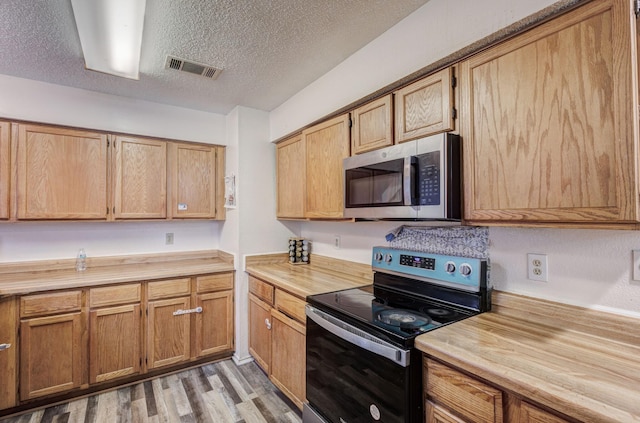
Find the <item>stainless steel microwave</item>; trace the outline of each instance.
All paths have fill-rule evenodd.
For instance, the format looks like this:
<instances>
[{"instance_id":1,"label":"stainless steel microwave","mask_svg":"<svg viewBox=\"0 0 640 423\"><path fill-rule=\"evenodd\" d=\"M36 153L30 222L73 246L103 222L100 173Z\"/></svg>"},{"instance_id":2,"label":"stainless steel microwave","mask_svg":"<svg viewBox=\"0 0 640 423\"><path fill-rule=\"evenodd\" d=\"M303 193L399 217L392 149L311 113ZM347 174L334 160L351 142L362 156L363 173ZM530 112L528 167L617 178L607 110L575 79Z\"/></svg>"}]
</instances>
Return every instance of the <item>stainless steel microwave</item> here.
<instances>
[{"instance_id":1,"label":"stainless steel microwave","mask_svg":"<svg viewBox=\"0 0 640 423\"><path fill-rule=\"evenodd\" d=\"M344 217L366 219L461 221L461 143L458 135L447 133L442 133L347 158L343 160L344 178Z\"/></svg>"}]
</instances>

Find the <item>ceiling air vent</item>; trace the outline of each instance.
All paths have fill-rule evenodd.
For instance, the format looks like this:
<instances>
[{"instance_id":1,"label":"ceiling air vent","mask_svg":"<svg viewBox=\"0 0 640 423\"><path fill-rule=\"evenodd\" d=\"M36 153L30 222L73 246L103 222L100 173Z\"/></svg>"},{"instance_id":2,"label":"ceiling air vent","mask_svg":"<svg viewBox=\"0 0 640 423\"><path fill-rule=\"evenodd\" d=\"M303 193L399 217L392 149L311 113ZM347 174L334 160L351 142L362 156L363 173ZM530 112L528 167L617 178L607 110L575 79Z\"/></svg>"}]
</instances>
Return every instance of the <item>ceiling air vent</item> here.
<instances>
[{"instance_id":1,"label":"ceiling air vent","mask_svg":"<svg viewBox=\"0 0 640 423\"><path fill-rule=\"evenodd\" d=\"M171 56L167 56L165 67L167 69L172 69L198 75L210 79L216 79L223 70L211 66L202 64Z\"/></svg>"}]
</instances>

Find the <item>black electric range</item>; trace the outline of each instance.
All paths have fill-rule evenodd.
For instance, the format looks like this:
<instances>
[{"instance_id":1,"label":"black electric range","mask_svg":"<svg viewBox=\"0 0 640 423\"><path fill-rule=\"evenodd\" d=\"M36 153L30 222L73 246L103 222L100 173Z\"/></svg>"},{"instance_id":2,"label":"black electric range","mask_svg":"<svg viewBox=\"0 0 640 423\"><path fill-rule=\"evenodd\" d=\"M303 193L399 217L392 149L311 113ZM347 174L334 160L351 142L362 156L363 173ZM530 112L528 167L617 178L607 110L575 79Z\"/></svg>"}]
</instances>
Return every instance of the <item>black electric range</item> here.
<instances>
[{"instance_id":1,"label":"black electric range","mask_svg":"<svg viewBox=\"0 0 640 423\"><path fill-rule=\"evenodd\" d=\"M491 289L488 283L488 260L424 253L379 247L375 247L372 254L373 285L307 297L307 400L303 413L303 422L355 423L360 422L422 422L421 354L413 347L416 336L489 310Z\"/></svg>"}]
</instances>

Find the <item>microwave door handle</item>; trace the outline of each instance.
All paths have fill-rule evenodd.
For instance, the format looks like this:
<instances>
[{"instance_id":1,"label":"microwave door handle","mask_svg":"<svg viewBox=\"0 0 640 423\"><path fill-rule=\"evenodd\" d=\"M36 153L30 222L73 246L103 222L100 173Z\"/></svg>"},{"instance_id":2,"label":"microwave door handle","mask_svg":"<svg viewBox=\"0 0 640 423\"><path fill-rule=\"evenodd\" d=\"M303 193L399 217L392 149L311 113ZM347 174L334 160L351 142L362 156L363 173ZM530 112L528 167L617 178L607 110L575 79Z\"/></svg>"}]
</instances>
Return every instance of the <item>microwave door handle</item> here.
<instances>
[{"instance_id":1,"label":"microwave door handle","mask_svg":"<svg viewBox=\"0 0 640 423\"><path fill-rule=\"evenodd\" d=\"M415 163L415 159L412 155L404 158L403 177L403 198L405 206L411 206L413 202L412 199L412 194L414 191L412 173L413 163Z\"/></svg>"}]
</instances>

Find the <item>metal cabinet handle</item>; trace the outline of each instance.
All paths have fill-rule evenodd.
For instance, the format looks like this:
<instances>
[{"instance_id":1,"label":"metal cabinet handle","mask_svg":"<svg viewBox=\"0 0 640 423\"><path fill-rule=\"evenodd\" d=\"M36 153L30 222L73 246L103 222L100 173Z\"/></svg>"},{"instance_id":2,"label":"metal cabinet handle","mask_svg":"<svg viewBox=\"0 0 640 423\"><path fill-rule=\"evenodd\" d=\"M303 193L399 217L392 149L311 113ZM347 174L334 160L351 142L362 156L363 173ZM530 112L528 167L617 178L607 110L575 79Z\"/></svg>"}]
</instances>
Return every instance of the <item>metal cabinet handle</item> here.
<instances>
[{"instance_id":1,"label":"metal cabinet handle","mask_svg":"<svg viewBox=\"0 0 640 423\"><path fill-rule=\"evenodd\" d=\"M0 344L0 351L6 350L10 348L11 346L11 344L7 343L2 343L4 344Z\"/></svg>"},{"instance_id":2,"label":"metal cabinet handle","mask_svg":"<svg viewBox=\"0 0 640 423\"><path fill-rule=\"evenodd\" d=\"M271 321L270 323L269 319L265 319L265 324L268 330L271 330Z\"/></svg>"},{"instance_id":3,"label":"metal cabinet handle","mask_svg":"<svg viewBox=\"0 0 640 423\"><path fill-rule=\"evenodd\" d=\"M179 309L173 312L173 316L177 316L185 314L197 313L201 313L203 312L203 308L201 307L197 307L193 309L182 310L184 309Z\"/></svg>"}]
</instances>

